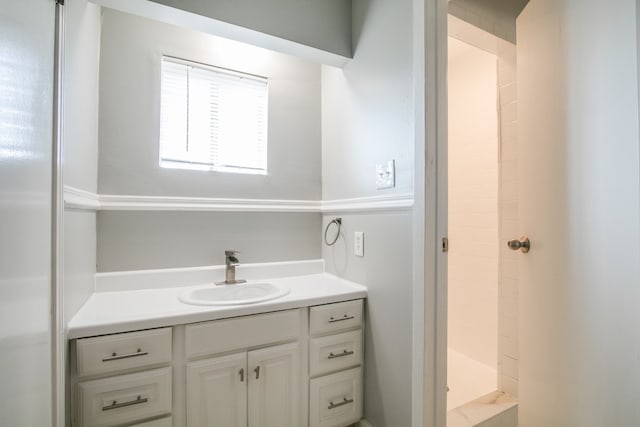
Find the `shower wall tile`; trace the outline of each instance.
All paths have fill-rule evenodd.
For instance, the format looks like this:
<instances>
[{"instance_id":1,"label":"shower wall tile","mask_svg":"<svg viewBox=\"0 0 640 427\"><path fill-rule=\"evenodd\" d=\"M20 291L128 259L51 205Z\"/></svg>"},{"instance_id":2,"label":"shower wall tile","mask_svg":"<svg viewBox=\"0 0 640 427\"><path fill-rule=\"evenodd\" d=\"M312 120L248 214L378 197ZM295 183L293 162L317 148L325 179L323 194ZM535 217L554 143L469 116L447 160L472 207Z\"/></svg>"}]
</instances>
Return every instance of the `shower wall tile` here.
<instances>
[{"instance_id":1,"label":"shower wall tile","mask_svg":"<svg viewBox=\"0 0 640 427\"><path fill-rule=\"evenodd\" d=\"M502 336L509 337L517 337L518 325L518 318L510 318L506 316L501 316L500 321L503 333Z\"/></svg>"},{"instance_id":2,"label":"shower wall tile","mask_svg":"<svg viewBox=\"0 0 640 427\"><path fill-rule=\"evenodd\" d=\"M518 396L518 380L500 373L498 373L498 385L501 391L503 391L513 396Z\"/></svg>"},{"instance_id":3,"label":"shower wall tile","mask_svg":"<svg viewBox=\"0 0 640 427\"><path fill-rule=\"evenodd\" d=\"M505 355L501 355L499 363L500 372L504 375L509 377L514 378L518 376L518 365L517 360L511 357Z\"/></svg>"},{"instance_id":4,"label":"shower wall tile","mask_svg":"<svg viewBox=\"0 0 640 427\"><path fill-rule=\"evenodd\" d=\"M500 196L502 201L517 201L517 188L518 184L517 180L513 179L507 179L507 177L501 177L500 187Z\"/></svg>"},{"instance_id":5,"label":"shower wall tile","mask_svg":"<svg viewBox=\"0 0 640 427\"><path fill-rule=\"evenodd\" d=\"M519 355L518 346L518 340L516 339L502 336L500 339L500 344L503 350L503 356L509 357L513 359L518 359L518 353Z\"/></svg>"},{"instance_id":6,"label":"shower wall tile","mask_svg":"<svg viewBox=\"0 0 640 427\"><path fill-rule=\"evenodd\" d=\"M503 275L501 282L500 293L500 297L506 301L511 298L516 299L518 298L518 283L517 278L510 277L506 277ZM503 263L507 264L507 268L513 268L509 265L513 262L510 260L508 260ZM514 302L517 308L517 301ZM516 271L517 269L517 262L516 264Z\"/></svg>"},{"instance_id":7,"label":"shower wall tile","mask_svg":"<svg viewBox=\"0 0 640 427\"><path fill-rule=\"evenodd\" d=\"M499 60L498 67L499 79L502 79L498 86L503 86L515 83L517 79L516 78L516 61L512 62L508 59L504 60Z\"/></svg>"},{"instance_id":8,"label":"shower wall tile","mask_svg":"<svg viewBox=\"0 0 640 427\"><path fill-rule=\"evenodd\" d=\"M518 388L518 253L507 249L507 241L520 236L518 217L518 167L516 53L515 45L503 39L512 35L515 41L514 30L498 20L493 20L475 8L471 0L450 0L449 13L467 22L463 23L450 16L450 35L465 42L496 55L498 120L499 144L497 155L499 198L483 196L481 189L487 187L488 181L480 175L465 174L463 169L480 165L496 164L495 152L474 149L475 138L466 136L454 144L449 145L450 157L464 157L467 163L458 165L462 170L455 171L456 164L450 166L450 172L458 177L456 184L463 185L467 191L450 193L449 205L450 233L450 282L474 283L462 294L470 303L464 306L465 311L477 311L476 301L480 305L486 303L491 294L479 292L477 283L491 281L492 262L477 253L495 253L495 246L487 244L492 233L497 233L498 273L496 279L498 284L496 321L498 330L497 351L498 388L516 397ZM450 306L450 330L474 331L477 325L452 321L456 306ZM464 245L458 248L456 244L453 228L464 238ZM487 226L497 210L499 220L496 228ZM460 342L450 333L450 345L454 348ZM480 266L479 261L483 261L487 268L467 268L473 265ZM483 29L503 38L497 39L481 30ZM470 340L475 344L487 346L487 342ZM471 23L478 28L469 27L466 23Z\"/></svg>"},{"instance_id":9,"label":"shower wall tile","mask_svg":"<svg viewBox=\"0 0 640 427\"><path fill-rule=\"evenodd\" d=\"M451 37L449 41L449 50L452 54L449 58L449 114L451 125L449 129L449 240L450 244L448 256L448 344L450 348L497 371L498 362L499 274L498 267L499 242L498 215L498 191L499 183L498 160L498 141L499 137L497 103L497 57L474 44ZM496 387L495 376L491 387Z\"/></svg>"},{"instance_id":10,"label":"shower wall tile","mask_svg":"<svg viewBox=\"0 0 640 427\"><path fill-rule=\"evenodd\" d=\"M511 285L517 289L518 267L517 260L505 258L503 256L501 268L502 275L501 277L504 284L509 285L510 283L509 279L515 279L511 281L514 285ZM510 287L507 286L507 290Z\"/></svg>"},{"instance_id":11,"label":"shower wall tile","mask_svg":"<svg viewBox=\"0 0 640 427\"><path fill-rule=\"evenodd\" d=\"M517 99L517 84L514 82L500 86L499 85L500 103L501 106L505 106L512 103L515 103Z\"/></svg>"},{"instance_id":12,"label":"shower wall tile","mask_svg":"<svg viewBox=\"0 0 640 427\"><path fill-rule=\"evenodd\" d=\"M518 294L518 253L507 249L507 241L520 236L518 217L518 164L517 117L516 48L513 44L500 40L498 44L498 87L500 122L500 165L499 216L500 220L499 235L500 248L499 286L498 353L499 357L498 370L498 385L499 389L517 397L518 383Z\"/></svg>"},{"instance_id":13,"label":"shower wall tile","mask_svg":"<svg viewBox=\"0 0 640 427\"><path fill-rule=\"evenodd\" d=\"M514 123L517 119L517 102L510 102L501 106L501 119L506 123Z\"/></svg>"}]
</instances>

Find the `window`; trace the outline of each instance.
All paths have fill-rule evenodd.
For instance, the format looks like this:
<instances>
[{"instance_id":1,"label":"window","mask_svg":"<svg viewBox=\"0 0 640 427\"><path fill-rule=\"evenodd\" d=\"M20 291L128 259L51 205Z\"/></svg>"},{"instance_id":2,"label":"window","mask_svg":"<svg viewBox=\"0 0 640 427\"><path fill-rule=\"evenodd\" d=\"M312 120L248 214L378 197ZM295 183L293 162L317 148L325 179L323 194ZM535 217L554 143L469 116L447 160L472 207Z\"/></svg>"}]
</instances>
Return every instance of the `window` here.
<instances>
[{"instance_id":1,"label":"window","mask_svg":"<svg viewBox=\"0 0 640 427\"><path fill-rule=\"evenodd\" d=\"M160 134L160 163L161 167L259 174L267 174L267 79L251 75L168 57L162 58Z\"/></svg>"}]
</instances>

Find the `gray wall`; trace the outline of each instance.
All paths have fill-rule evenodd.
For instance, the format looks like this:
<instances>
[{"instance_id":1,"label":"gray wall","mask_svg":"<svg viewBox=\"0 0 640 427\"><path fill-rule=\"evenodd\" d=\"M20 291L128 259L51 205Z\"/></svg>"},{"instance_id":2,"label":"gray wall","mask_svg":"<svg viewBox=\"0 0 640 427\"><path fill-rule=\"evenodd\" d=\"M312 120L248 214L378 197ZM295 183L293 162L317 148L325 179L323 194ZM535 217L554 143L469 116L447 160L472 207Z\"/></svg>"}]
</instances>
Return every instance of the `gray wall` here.
<instances>
[{"instance_id":1,"label":"gray wall","mask_svg":"<svg viewBox=\"0 0 640 427\"><path fill-rule=\"evenodd\" d=\"M245 0L223 1L191 0L153 0L154 2L170 6L286 39L348 57L351 57L351 0L342 0L303 1L295 0Z\"/></svg>"},{"instance_id":2,"label":"gray wall","mask_svg":"<svg viewBox=\"0 0 640 427\"><path fill-rule=\"evenodd\" d=\"M320 66L285 55L107 9L104 9L100 70L100 141L98 190L102 194L154 195L278 199L319 199L321 194L320 113ZM163 54L169 55L269 77L268 176L180 170L160 168L158 148L160 88L160 61Z\"/></svg>"},{"instance_id":3,"label":"gray wall","mask_svg":"<svg viewBox=\"0 0 640 427\"><path fill-rule=\"evenodd\" d=\"M95 212L67 210L65 214L64 237L64 312L65 322L69 322L94 291L94 276L96 272L96 216Z\"/></svg>"},{"instance_id":4,"label":"gray wall","mask_svg":"<svg viewBox=\"0 0 640 427\"><path fill-rule=\"evenodd\" d=\"M412 374L411 370L412 298L412 213L400 213L340 215L343 221L341 236L333 247L324 246L322 252L327 271L341 277L366 285L369 290L366 304L364 384L365 390L365 419L376 427L411 426L411 394ZM364 257L354 257L353 252L353 234L356 230L364 232ZM326 216L323 221L325 226L332 217Z\"/></svg>"},{"instance_id":5,"label":"gray wall","mask_svg":"<svg viewBox=\"0 0 640 427\"><path fill-rule=\"evenodd\" d=\"M95 193L97 186L98 118L98 80L101 8L84 0L74 0L65 6L66 35L64 73L64 169L63 173L65 185ZM93 277L96 270L96 213L91 211L72 211L66 210L64 218L64 318L69 321L93 291L94 283Z\"/></svg>"},{"instance_id":6,"label":"gray wall","mask_svg":"<svg viewBox=\"0 0 640 427\"><path fill-rule=\"evenodd\" d=\"M353 8L355 49L354 59L341 70L323 67L323 199L330 199L375 196L380 194L409 193L413 191L414 144L413 66L412 53L412 1L355 0ZM328 271L366 285L369 291L365 345L365 418L376 427L411 425L412 294L413 290L412 237L412 211L324 215L324 225L336 215L343 218L343 237L332 247L323 246L322 252ZM395 158L397 171L397 188L378 192L375 188L375 163ZM364 258L353 256L353 231L365 232Z\"/></svg>"},{"instance_id":7,"label":"gray wall","mask_svg":"<svg viewBox=\"0 0 640 427\"><path fill-rule=\"evenodd\" d=\"M98 214L98 271L117 271L174 267L185 267L224 264L224 249L240 250L239 260L243 263L320 259L320 236L321 218L319 214L307 213L242 213L228 212L222 213L200 212L117 212L103 211Z\"/></svg>"},{"instance_id":8,"label":"gray wall","mask_svg":"<svg viewBox=\"0 0 640 427\"><path fill-rule=\"evenodd\" d=\"M321 165L320 66L289 56L201 33L110 10L104 9L102 32L100 76L100 145L98 190L102 194L119 194L130 195L319 200L321 196ZM268 176L162 169L158 164L160 62L162 53L269 77ZM281 213L159 212L109 212L99 212L97 221L98 271L108 271L199 266L223 263L224 249L240 249L242 262L263 262L320 258L320 214Z\"/></svg>"},{"instance_id":9,"label":"gray wall","mask_svg":"<svg viewBox=\"0 0 640 427\"><path fill-rule=\"evenodd\" d=\"M413 189L413 112L411 2L405 0L386 5L381 1L354 1L353 13L355 50L353 60L342 69L322 67L322 113L323 117L322 138L323 200L371 196L392 193L410 193ZM395 158L396 168L396 188L391 190L375 190L375 165Z\"/></svg>"}]
</instances>

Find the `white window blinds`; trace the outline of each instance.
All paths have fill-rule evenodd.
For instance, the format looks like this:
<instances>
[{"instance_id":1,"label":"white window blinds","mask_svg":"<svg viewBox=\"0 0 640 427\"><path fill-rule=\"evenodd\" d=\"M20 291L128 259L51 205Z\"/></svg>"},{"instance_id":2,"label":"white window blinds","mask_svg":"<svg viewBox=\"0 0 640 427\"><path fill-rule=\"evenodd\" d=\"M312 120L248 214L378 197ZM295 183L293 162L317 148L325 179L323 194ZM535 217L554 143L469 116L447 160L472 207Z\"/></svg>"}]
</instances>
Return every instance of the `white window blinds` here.
<instances>
[{"instance_id":1,"label":"white window blinds","mask_svg":"<svg viewBox=\"0 0 640 427\"><path fill-rule=\"evenodd\" d=\"M267 173L267 79L163 56L162 63L160 135L160 165L165 167L263 174Z\"/></svg>"}]
</instances>

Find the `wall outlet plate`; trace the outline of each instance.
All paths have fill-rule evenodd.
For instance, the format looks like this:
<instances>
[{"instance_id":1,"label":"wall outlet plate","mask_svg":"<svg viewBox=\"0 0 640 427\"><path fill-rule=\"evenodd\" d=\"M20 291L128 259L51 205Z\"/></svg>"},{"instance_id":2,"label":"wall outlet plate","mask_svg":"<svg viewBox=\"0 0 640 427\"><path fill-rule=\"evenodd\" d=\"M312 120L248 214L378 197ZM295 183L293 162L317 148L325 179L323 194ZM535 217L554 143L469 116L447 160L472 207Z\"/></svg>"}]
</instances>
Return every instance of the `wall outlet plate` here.
<instances>
[{"instance_id":1,"label":"wall outlet plate","mask_svg":"<svg viewBox=\"0 0 640 427\"><path fill-rule=\"evenodd\" d=\"M395 187L395 160L390 160L385 163L379 164L376 165L376 189L386 189Z\"/></svg>"},{"instance_id":2,"label":"wall outlet plate","mask_svg":"<svg viewBox=\"0 0 640 427\"><path fill-rule=\"evenodd\" d=\"M364 233L362 232L354 232L354 255L356 256L363 257L364 255Z\"/></svg>"}]
</instances>

